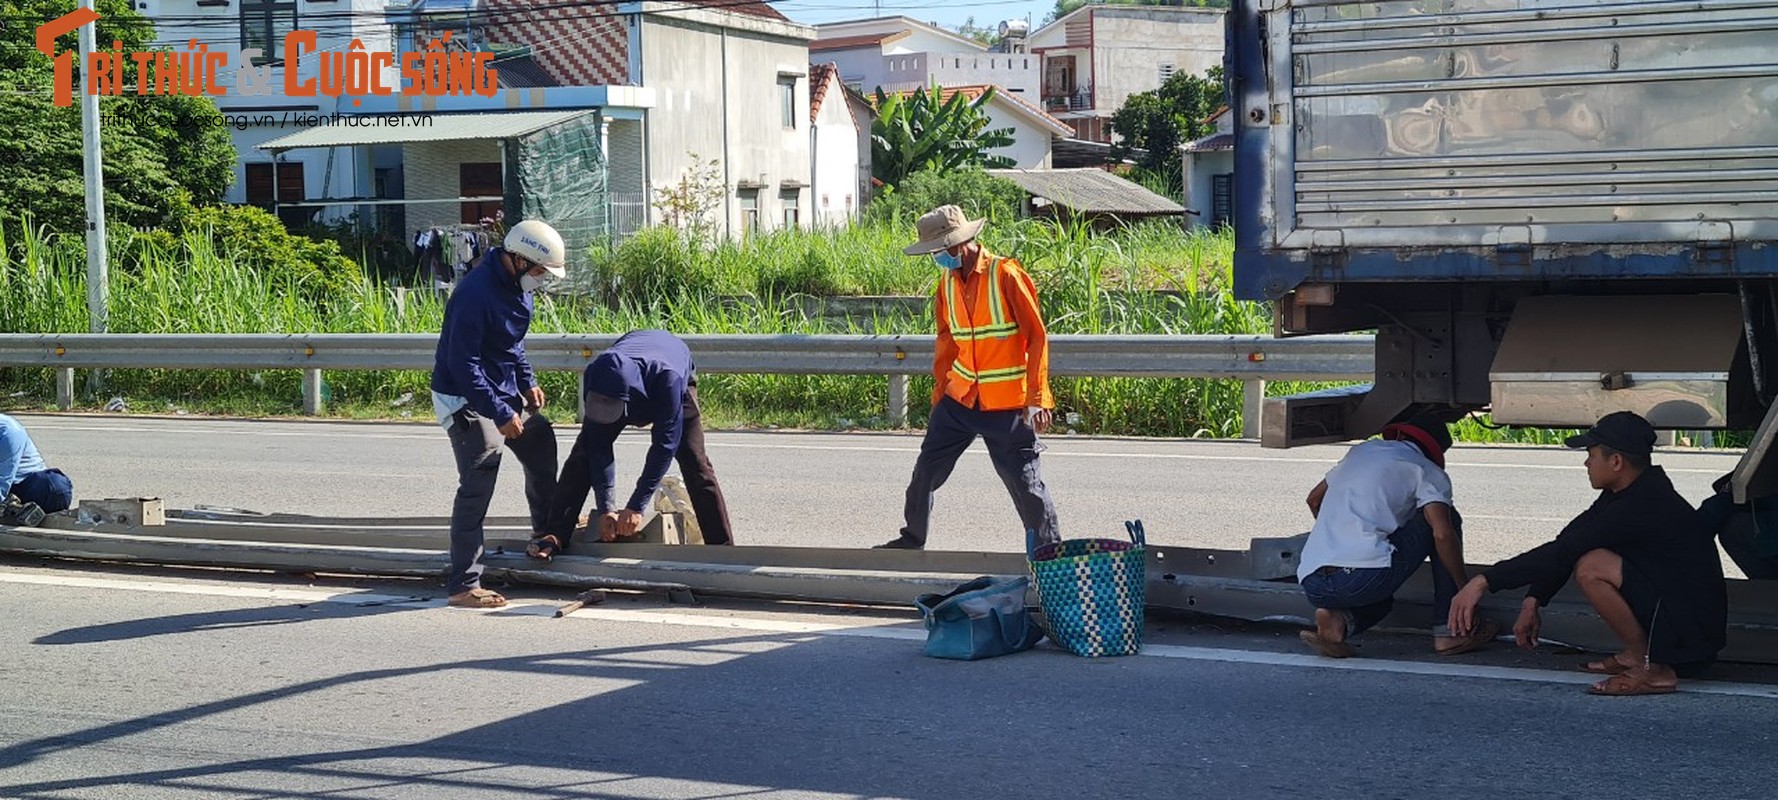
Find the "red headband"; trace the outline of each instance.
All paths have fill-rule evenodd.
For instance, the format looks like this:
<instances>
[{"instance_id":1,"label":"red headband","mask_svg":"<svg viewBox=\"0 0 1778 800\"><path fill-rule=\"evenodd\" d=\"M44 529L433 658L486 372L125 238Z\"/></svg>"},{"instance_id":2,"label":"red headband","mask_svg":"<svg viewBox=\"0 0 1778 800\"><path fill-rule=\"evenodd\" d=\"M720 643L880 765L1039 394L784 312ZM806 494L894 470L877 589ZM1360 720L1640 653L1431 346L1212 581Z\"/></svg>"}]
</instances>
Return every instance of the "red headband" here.
<instances>
[{"instance_id":1,"label":"red headband","mask_svg":"<svg viewBox=\"0 0 1778 800\"><path fill-rule=\"evenodd\" d=\"M1442 469L1445 467L1444 451L1431 434L1415 426L1404 423L1397 423L1386 426L1381 433L1382 438L1389 440L1399 440L1404 437L1412 439L1418 444L1429 460Z\"/></svg>"}]
</instances>

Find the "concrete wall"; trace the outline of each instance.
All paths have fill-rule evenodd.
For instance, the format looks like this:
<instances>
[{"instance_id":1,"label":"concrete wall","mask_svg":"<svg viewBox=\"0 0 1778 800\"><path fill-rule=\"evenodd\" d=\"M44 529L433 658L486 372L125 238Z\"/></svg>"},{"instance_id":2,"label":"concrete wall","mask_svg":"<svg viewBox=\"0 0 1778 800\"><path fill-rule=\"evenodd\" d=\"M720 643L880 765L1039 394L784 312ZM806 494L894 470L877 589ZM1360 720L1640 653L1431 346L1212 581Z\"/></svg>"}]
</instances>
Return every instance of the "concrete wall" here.
<instances>
[{"instance_id":1,"label":"concrete wall","mask_svg":"<svg viewBox=\"0 0 1778 800\"><path fill-rule=\"evenodd\" d=\"M1094 40L1092 75L1095 97L1095 110L1109 114L1117 110L1131 94L1155 90L1162 82L1160 66L1169 63L1178 71L1199 75L1222 62L1224 38L1223 12L1219 10L1132 6L1092 8Z\"/></svg>"},{"instance_id":2,"label":"concrete wall","mask_svg":"<svg viewBox=\"0 0 1778 800\"><path fill-rule=\"evenodd\" d=\"M837 227L849 224L860 204L858 193L858 177L861 161L860 138L843 89L835 75L833 85L827 87L822 106L816 116L812 130L814 167L812 184L808 200L812 209L813 224L824 227Z\"/></svg>"},{"instance_id":3,"label":"concrete wall","mask_svg":"<svg viewBox=\"0 0 1778 800\"><path fill-rule=\"evenodd\" d=\"M1213 214L1213 177L1217 175L1232 175L1234 171L1233 151L1222 150L1191 153L1185 153L1182 161L1187 187L1183 205L1190 211L1197 211L1197 215L1187 215L1188 224L1194 227L1206 226L1211 223Z\"/></svg>"},{"instance_id":4,"label":"concrete wall","mask_svg":"<svg viewBox=\"0 0 1778 800\"><path fill-rule=\"evenodd\" d=\"M500 162L502 158L501 144L491 140L409 143L402 146L407 197L412 198L453 198L459 196L459 166L465 163ZM409 231L436 225L452 225L460 223L460 203L453 201L412 204L407 206L407 227Z\"/></svg>"},{"instance_id":5,"label":"concrete wall","mask_svg":"<svg viewBox=\"0 0 1778 800\"><path fill-rule=\"evenodd\" d=\"M813 33L808 27L754 20L736 28L722 28L706 22L714 17L733 19L739 15L702 12L676 17L650 14L641 18L641 82L657 91L658 105L649 112L649 177L655 194L677 182L693 165L689 153L696 153L701 161L717 160L723 168L726 198L719 215L725 234L740 231L739 191L741 182L763 182L758 192L760 219L772 228L784 217L780 189L785 182L796 184L801 224L807 226L811 219L807 188L812 178L807 43ZM779 78L795 79L795 107L790 128L783 125L779 93Z\"/></svg>"},{"instance_id":6,"label":"concrete wall","mask_svg":"<svg viewBox=\"0 0 1778 800\"><path fill-rule=\"evenodd\" d=\"M1024 116L1011 111L1002 100L996 99L988 104L985 109L990 120L989 129L1012 127L1014 141L1011 146L993 149L992 153L1009 157L1015 162L1013 166L1020 169L1032 169L1047 168L1051 166L1052 134L1049 129L1040 127Z\"/></svg>"},{"instance_id":7,"label":"concrete wall","mask_svg":"<svg viewBox=\"0 0 1778 800\"><path fill-rule=\"evenodd\" d=\"M942 86L954 86L992 84L1019 95L1034 104L1041 104L1041 57L1028 54L972 53L942 52L929 54L928 76Z\"/></svg>"}]
</instances>

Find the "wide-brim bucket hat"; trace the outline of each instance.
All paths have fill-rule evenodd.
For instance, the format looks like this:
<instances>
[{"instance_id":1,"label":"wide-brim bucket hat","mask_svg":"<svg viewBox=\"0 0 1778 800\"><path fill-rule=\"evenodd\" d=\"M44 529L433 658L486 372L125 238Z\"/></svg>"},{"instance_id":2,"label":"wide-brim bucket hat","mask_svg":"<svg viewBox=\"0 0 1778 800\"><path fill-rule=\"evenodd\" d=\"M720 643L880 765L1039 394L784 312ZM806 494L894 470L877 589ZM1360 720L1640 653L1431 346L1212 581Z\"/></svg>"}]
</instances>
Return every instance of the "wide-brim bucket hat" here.
<instances>
[{"instance_id":1,"label":"wide-brim bucket hat","mask_svg":"<svg viewBox=\"0 0 1778 800\"><path fill-rule=\"evenodd\" d=\"M920 217L916 224L919 241L903 249L905 254L914 256L931 254L975 239L985 224L986 220L969 220L961 209L954 205L945 205L937 208Z\"/></svg>"}]
</instances>

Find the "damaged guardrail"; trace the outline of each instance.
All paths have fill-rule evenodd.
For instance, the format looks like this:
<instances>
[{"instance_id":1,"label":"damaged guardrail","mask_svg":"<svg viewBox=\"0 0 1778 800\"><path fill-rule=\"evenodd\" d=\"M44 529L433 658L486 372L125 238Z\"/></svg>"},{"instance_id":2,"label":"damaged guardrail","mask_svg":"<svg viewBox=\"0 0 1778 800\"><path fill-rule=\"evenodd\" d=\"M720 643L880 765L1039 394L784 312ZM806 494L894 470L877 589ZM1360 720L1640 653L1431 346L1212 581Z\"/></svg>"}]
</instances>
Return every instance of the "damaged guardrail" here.
<instances>
[{"instance_id":1,"label":"damaged guardrail","mask_svg":"<svg viewBox=\"0 0 1778 800\"><path fill-rule=\"evenodd\" d=\"M291 369L303 371L304 413L322 412L322 373L327 370L431 370L437 338L434 334L0 334L0 366L55 368L57 403L63 409L72 407L76 369ZM1286 339L1248 335L1130 335L1102 336L1052 335L1051 372L1058 376L1241 379L1246 387L1244 435L1257 437L1259 409L1266 381L1369 381L1374 373L1371 336L1321 336ZM894 335L686 335L699 369L707 373L816 375L821 374L883 375L889 378L888 417L898 425L906 420L908 376L930 371L935 347L934 336ZM579 372L618 335L534 334L526 338L526 350L535 370Z\"/></svg>"}]
</instances>

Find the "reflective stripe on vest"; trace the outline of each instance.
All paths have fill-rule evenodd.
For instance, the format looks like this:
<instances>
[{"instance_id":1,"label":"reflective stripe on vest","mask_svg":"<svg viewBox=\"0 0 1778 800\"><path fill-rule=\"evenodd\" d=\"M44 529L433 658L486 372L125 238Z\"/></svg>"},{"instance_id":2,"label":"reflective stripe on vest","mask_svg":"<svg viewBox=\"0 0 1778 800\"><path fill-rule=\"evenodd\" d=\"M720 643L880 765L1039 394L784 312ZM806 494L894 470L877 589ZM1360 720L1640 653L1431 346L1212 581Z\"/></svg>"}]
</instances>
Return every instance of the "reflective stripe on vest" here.
<instances>
[{"instance_id":1,"label":"reflective stripe on vest","mask_svg":"<svg viewBox=\"0 0 1778 800\"><path fill-rule=\"evenodd\" d=\"M947 315L953 341L973 341L983 339L1005 339L1018 331L1017 322L1009 320L1001 295L999 280L1001 259L993 258L987 272L989 295L990 323L980 326L965 325L958 317L956 285L960 280L952 276L947 276L943 284Z\"/></svg>"},{"instance_id":2,"label":"reflective stripe on vest","mask_svg":"<svg viewBox=\"0 0 1778 800\"><path fill-rule=\"evenodd\" d=\"M958 353L951 366L953 372L964 379L983 386L1014 383L1019 384L1017 405L1023 405L1023 383L1028 375L1022 351L1018 365L977 370L970 367L981 358L980 348L997 349L1006 345L995 345L1020 334L1018 323L1014 321L1002 295L1000 284L1002 258L991 259L986 272L988 287L987 304L990 318L985 325L973 326L964 323L957 311L961 297L957 289L958 277L947 276L943 285L947 319L953 340L958 344Z\"/></svg>"}]
</instances>

